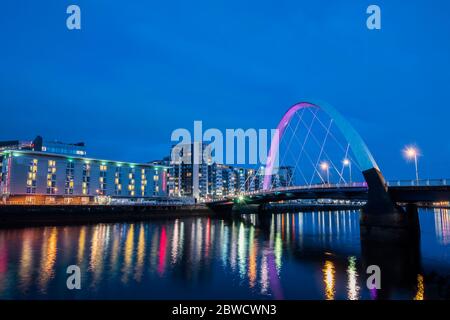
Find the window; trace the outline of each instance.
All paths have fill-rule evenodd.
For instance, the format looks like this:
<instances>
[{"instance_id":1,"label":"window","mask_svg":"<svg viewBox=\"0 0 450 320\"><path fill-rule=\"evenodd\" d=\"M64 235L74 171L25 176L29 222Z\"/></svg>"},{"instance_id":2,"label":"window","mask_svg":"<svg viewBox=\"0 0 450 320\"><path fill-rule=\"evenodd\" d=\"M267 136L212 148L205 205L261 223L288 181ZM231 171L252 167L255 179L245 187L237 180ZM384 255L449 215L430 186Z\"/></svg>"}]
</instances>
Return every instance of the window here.
<instances>
[{"instance_id":1,"label":"window","mask_svg":"<svg viewBox=\"0 0 450 320\"><path fill-rule=\"evenodd\" d=\"M56 161L54 160L48 160L47 182L47 194L54 194L57 192L56 183Z\"/></svg>"},{"instance_id":2,"label":"window","mask_svg":"<svg viewBox=\"0 0 450 320\"><path fill-rule=\"evenodd\" d=\"M29 194L35 194L36 192L36 181L38 166L38 159L32 159L29 164L29 169L27 177L26 186L27 184L26 193Z\"/></svg>"},{"instance_id":3,"label":"window","mask_svg":"<svg viewBox=\"0 0 450 320\"><path fill-rule=\"evenodd\" d=\"M65 192L63 192L67 195L72 195L74 192L74 171L75 165L73 161L72 160L68 160L68 161L66 164L66 173L65 188Z\"/></svg>"},{"instance_id":4,"label":"window","mask_svg":"<svg viewBox=\"0 0 450 320\"><path fill-rule=\"evenodd\" d=\"M135 196L135 169L130 167L128 176L129 180L128 188L129 192L129 196Z\"/></svg>"},{"instance_id":5,"label":"window","mask_svg":"<svg viewBox=\"0 0 450 320\"><path fill-rule=\"evenodd\" d=\"M100 167L100 175L99 180L100 188L98 193L101 195L105 195L106 194L107 184L107 178L106 180L107 174L107 169L108 169L107 165L103 164L101 164Z\"/></svg>"},{"instance_id":6,"label":"window","mask_svg":"<svg viewBox=\"0 0 450 320\"><path fill-rule=\"evenodd\" d=\"M89 195L90 193L90 179L91 167L89 163L84 163L83 165L82 184L82 194L85 195Z\"/></svg>"},{"instance_id":7,"label":"window","mask_svg":"<svg viewBox=\"0 0 450 320\"><path fill-rule=\"evenodd\" d=\"M141 185L140 189L141 191L141 195L142 197L146 196L147 178L146 174L146 170L147 169L143 168L141 170Z\"/></svg>"},{"instance_id":8,"label":"window","mask_svg":"<svg viewBox=\"0 0 450 320\"><path fill-rule=\"evenodd\" d=\"M121 185L121 167L117 166L115 171L115 175L114 182L115 188L114 192L116 196L121 195L122 186Z\"/></svg>"}]
</instances>

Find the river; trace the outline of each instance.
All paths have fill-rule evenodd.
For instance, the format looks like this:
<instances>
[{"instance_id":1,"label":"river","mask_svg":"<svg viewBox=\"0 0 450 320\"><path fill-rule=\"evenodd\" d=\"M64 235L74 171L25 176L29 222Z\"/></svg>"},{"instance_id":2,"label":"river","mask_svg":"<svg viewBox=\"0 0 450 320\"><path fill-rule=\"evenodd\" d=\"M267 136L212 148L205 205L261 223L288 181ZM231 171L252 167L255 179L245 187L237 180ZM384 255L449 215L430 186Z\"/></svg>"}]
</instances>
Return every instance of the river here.
<instances>
[{"instance_id":1,"label":"river","mask_svg":"<svg viewBox=\"0 0 450 320\"><path fill-rule=\"evenodd\" d=\"M7 229L0 230L0 299L320 299L351 299L450 299L450 211L443 209L420 210L421 244L402 247L361 244L359 236L359 211L308 212L258 215L235 215L229 218L199 217L152 220L140 223L125 223ZM66 285L68 265L79 266L81 274L81 290L69 290ZM368 289L366 282L368 278L367 266L377 264L381 272L381 289Z\"/></svg>"}]
</instances>

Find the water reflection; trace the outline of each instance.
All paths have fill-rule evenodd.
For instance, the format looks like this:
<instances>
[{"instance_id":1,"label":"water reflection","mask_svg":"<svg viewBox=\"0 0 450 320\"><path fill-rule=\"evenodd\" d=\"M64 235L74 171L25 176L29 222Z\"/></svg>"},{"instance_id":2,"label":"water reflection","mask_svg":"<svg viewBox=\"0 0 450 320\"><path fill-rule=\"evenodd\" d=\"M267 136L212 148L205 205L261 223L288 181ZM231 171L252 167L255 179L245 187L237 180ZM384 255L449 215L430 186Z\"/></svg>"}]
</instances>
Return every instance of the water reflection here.
<instances>
[{"instance_id":1,"label":"water reflection","mask_svg":"<svg viewBox=\"0 0 450 320\"><path fill-rule=\"evenodd\" d=\"M83 261L85 249L86 235L86 227L82 227L79 233L78 244L78 248L77 261L78 265L81 265Z\"/></svg>"},{"instance_id":2,"label":"water reflection","mask_svg":"<svg viewBox=\"0 0 450 320\"><path fill-rule=\"evenodd\" d=\"M358 284L358 274L356 264L356 256L352 256L348 258L347 278L348 276L347 291L347 296L349 300L358 300L359 298L359 294L360 288Z\"/></svg>"},{"instance_id":3,"label":"water reflection","mask_svg":"<svg viewBox=\"0 0 450 320\"><path fill-rule=\"evenodd\" d=\"M417 292L415 298L414 296L414 300L424 300L424 280L423 276L419 274L417 277Z\"/></svg>"},{"instance_id":4,"label":"water reflection","mask_svg":"<svg viewBox=\"0 0 450 320\"><path fill-rule=\"evenodd\" d=\"M137 250L137 260L135 270L135 275L134 279L139 282L141 281L143 271L145 254L145 233L144 226L141 224L139 227L139 232Z\"/></svg>"},{"instance_id":5,"label":"water reflection","mask_svg":"<svg viewBox=\"0 0 450 320\"><path fill-rule=\"evenodd\" d=\"M166 258L167 238L166 233L166 228L162 227L159 243L159 248L158 252L159 254L158 269L158 273L161 277L164 274L166 262L165 260ZM200 247L202 243L197 242L197 246Z\"/></svg>"},{"instance_id":6,"label":"water reflection","mask_svg":"<svg viewBox=\"0 0 450 320\"><path fill-rule=\"evenodd\" d=\"M334 300L335 292L335 267L332 261L326 260L324 266L322 270L323 274L323 280L325 284L325 296L326 300Z\"/></svg>"},{"instance_id":7,"label":"water reflection","mask_svg":"<svg viewBox=\"0 0 450 320\"><path fill-rule=\"evenodd\" d=\"M434 210L435 216L435 227L436 233L438 240L441 244L446 245L450 244L450 211L447 209L436 209Z\"/></svg>"},{"instance_id":8,"label":"water reflection","mask_svg":"<svg viewBox=\"0 0 450 320\"><path fill-rule=\"evenodd\" d=\"M24 232L23 239L21 254L19 268L19 287L22 292L26 292L32 281L32 275L33 253L32 248L33 234L32 230L28 230Z\"/></svg>"},{"instance_id":9,"label":"water reflection","mask_svg":"<svg viewBox=\"0 0 450 320\"><path fill-rule=\"evenodd\" d=\"M3 234L0 234L0 292L6 292L7 288L8 264L8 247L7 247L5 238Z\"/></svg>"},{"instance_id":10,"label":"water reflection","mask_svg":"<svg viewBox=\"0 0 450 320\"><path fill-rule=\"evenodd\" d=\"M211 218L196 218L155 221L133 224L100 224L91 226L24 229L15 231L0 231L0 298L10 297L27 298L65 298L65 268L74 261L81 267L85 291L81 292L81 297L90 298L90 293L95 291L95 298L121 298L130 296L140 298L244 298L345 299L349 300L391 298L424 299L425 277L419 249L415 245L408 248L381 248L359 243L358 212L352 211L321 212L312 213L245 215L217 219ZM434 219L431 226L435 231L434 238L442 247L449 244L449 217L447 209L433 212ZM365 268L371 264L379 264L383 272L383 290L369 291L365 286L366 277ZM58 242L59 232L62 238Z\"/></svg>"},{"instance_id":11,"label":"water reflection","mask_svg":"<svg viewBox=\"0 0 450 320\"><path fill-rule=\"evenodd\" d=\"M55 227L51 228L44 228L44 238L42 242L42 247L41 251L42 253L40 263L40 268L38 281L40 290L44 293L46 292L48 283L50 279L54 277L54 268L56 260L57 250L57 241L58 229Z\"/></svg>"}]
</instances>

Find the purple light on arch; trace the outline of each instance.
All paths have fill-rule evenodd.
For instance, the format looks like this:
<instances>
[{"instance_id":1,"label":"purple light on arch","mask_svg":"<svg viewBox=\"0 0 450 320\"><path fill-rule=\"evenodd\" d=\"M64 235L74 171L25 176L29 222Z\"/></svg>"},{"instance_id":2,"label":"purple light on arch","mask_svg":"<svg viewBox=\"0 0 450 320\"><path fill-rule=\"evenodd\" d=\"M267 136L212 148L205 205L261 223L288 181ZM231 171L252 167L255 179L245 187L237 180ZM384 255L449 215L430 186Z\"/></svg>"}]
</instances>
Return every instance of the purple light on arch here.
<instances>
[{"instance_id":1,"label":"purple light on arch","mask_svg":"<svg viewBox=\"0 0 450 320\"><path fill-rule=\"evenodd\" d=\"M275 158L276 158L279 147L280 142L287 126L294 115L298 110L305 108L318 108L320 107L312 103L304 102L300 102L291 107L284 115L279 123L277 127L277 133L271 143L271 146L269 151L269 155L267 159L267 164L265 170L263 186L263 190L267 190L270 189L271 184Z\"/></svg>"},{"instance_id":2,"label":"purple light on arch","mask_svg":"<svg viewBox=\"0 0 450 320\"><path fill-rule=\"evenodd\" d=\"M348 142L358 164L362 172L373 168L380 172L380 170L377 164L367 146L359 134L351 125L337 110L327 103L322 102L318 103L306 102L301 102L292 106L283 116L277 127L277 133L272 140L271 146L267 160L264 178L263 190L267 190L270 189L274 165L274 160L276 159L280 141L288 124L296 112L301 109L308 108L317 108L323 111L334 120L334 123L338 128Z\"/></svg>"}]
</instances>

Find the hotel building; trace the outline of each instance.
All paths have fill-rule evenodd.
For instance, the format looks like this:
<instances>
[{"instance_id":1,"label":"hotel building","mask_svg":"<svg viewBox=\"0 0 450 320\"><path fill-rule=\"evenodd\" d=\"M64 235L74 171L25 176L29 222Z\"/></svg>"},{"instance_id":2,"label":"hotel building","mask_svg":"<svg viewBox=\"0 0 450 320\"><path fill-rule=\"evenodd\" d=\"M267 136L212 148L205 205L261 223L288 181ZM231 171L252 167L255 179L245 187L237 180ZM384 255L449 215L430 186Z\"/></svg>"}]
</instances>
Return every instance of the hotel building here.
<instances>
[{"instance_id":1,"label":"hotel building","mask_svg":"<svg viewBox=\"0 0 450 320\"><path fill-rule=\"evenodd\" d=\"M45 144L23 144L27 147L21 148L12 146L9 150L3 142L3 149L0 153L0 189L1 201L5 204L23 203L32 204L79 204L108 203L112 200L119 200L123 202L141 202L166 196L166 174L168 170L166 166L143 163L135 163L89 158L85 156L84 144L67 144L54 142Z\"/></svg>"}]
</instances>

